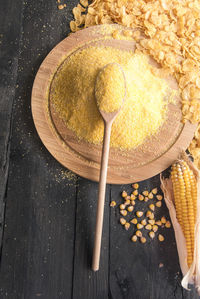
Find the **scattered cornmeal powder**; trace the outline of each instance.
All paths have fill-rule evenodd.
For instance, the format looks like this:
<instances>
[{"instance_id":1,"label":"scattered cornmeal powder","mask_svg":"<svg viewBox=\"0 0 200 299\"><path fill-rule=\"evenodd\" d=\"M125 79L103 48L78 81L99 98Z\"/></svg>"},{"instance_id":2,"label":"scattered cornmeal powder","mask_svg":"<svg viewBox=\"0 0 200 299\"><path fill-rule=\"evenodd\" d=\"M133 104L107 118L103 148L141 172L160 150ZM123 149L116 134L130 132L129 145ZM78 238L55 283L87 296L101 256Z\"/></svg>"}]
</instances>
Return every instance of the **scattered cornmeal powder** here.
<instances>
[{"instance_id":1,"label":"scattered cornmeal powder","mask_svg":"<svg viewBox=\"0 0 200 299\"><path fill-rule=\"evenodd\" d=\"M113 63L106 65L98 74L95 86L95 95L97 102L98 108L99 106L100 111L106 112L108 113L117 111L122 107L123 101L125 97L126 89L125 83L125 79L122 68L118 64L114 63Z\"/></svg>"},{"instance_id":2,"label":"scattered cornmeal powder","mask_svg":"<svg viewBox=\"0 0 200 299\"><path fill-rule=\"evenodd\" d=\"M167 102L165 98L169 90L167 82L153 74L153 67L149 63L149 57L143 54L130 51L120 50L112 47L91 46L77 51L66 59L53 78L50 96L50 100L56 111L62 119L66 126L70 129L80 138L94 144L102 143L104 126L102 118L98 110L94 94L95 82L98 73L106 64L114 62L120 64L124 71L126 82L126 99L120 112L112 126L111 141L111 147L125 149L135 148L144 142L146 138L156 134L166 119L167 115Z\"/></svg>"}]
</instances>

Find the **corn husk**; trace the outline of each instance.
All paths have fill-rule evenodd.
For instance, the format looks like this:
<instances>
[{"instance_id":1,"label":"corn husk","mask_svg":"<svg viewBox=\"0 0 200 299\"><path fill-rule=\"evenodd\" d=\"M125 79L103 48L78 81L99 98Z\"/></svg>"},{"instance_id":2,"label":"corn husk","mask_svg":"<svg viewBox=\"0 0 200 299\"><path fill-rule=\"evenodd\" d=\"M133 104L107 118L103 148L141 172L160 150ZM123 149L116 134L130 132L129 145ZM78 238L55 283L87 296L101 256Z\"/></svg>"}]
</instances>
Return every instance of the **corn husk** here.
<instances>
[{"instance_id":1,"label":"corn husk","mask_svg":"<svg viewBox=\"0 0 200 299\"><path fill-rule=\"evenodd\" d=\"M189 290L188 284L195 284L195 285L200 296L200 217L198 217L200 214L200 178L199 171L188 157L185 152L181 154L181 158L185 160L190 168L193 172L195 176L197 181L197 218L195 226L194 251L194 257L192 265L188 269L187 260L187 254L186 241L181 227L176 217L176 211L174 203L174 197L172 183L171 178L167 179L161 178L161 188L164 194L165 202L168 208L171 219L172 224L174 229L176 242L180 265L183 277L181 284L185 289Z\"/></svg>"}]
</instances>

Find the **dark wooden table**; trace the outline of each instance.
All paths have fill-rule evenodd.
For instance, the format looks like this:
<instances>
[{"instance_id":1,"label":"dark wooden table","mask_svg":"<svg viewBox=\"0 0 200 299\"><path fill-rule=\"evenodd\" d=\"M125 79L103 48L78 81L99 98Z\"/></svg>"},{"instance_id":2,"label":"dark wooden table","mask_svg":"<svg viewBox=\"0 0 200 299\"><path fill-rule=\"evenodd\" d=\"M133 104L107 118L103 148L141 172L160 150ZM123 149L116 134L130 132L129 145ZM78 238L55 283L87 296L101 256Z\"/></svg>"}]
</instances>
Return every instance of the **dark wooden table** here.
<instances>
[{"instance_id":1,"label":"dark wooden table","mask_svg":"<svg viewBox=\"0 0 200 299\"><path fill-rule=\"evenodd\" d=\"M130 242L131 232L126 232L119 224L119 213L117 209L112 209L108 206L111 199L120 202L120 193L124 188L131 191L131 186L109 185L107 187L101 262L100 272L94 273L90 270L94 233L96 204L98 184L79 177L72 178L65 175L65 170L49 153L42 144L38 136L33 123L30 106L32 84L40 64L49 51L70 32L69 27L69 22L72 18L72 9L78 1L66 1L67 8L59 11L55 0L30 0L26 1L14 0L0 1L0 158L0 235L1 253L0 266L0 299L31 299L35 298L54 299L60 298L87 299L165 299L198 298L194 289L190 292L184 291L181 286L181 276L174 236L173 229L169 229L165 234L166 239L163 244L155 240L144 244ZM145 188L160 187L159 175L141 183L141 189ZM168 214L165 204L160 210L162 214ZM158 266L163 263L163 267Z\"/></svg>"}]
</instances>

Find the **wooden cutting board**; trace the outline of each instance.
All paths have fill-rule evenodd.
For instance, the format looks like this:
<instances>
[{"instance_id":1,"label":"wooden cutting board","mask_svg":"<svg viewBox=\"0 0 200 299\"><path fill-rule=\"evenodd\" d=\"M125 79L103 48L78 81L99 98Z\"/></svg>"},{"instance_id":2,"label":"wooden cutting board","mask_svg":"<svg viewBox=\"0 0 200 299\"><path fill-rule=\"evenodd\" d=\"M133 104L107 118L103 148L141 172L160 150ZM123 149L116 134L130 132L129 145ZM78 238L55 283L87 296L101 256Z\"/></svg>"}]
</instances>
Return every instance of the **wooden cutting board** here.
<instances>
[{"instance_id":1,"label":"wooden cutting board","mask_svg":"<svg viewBox=\"0 0 200 299\"><path fill-rule=\"evenodd\" d=\"M116 25L110 25L109 33L105 33L105 27L101 25L85 29L72 34L57 45L48 55L43 62L39 69L34 82L32 93L32 113L34 122L39 135L42 141L51 154L63 165L81 176L95 181L99 181L99 174L101 154L101 145L93 145L86 142L78 140L74 133L66 127L55 110L51 102L51 81L69 55L73 55L74 52L90 45L103 45L126 50L134 51L135 47L135 41L131 40L118 40L112 38L112 30L123 30L123 27ZM182 149L186 149L193 137L196 127L188 122L184 126L181 122L181 100L177 97L177 105L169 104L167 120L161 128L157 135L148 140L142 145L133 150L127 151L118 150L111 148L110 153L107 182L115 184L129 183L143 180L153 176L159 173L171 165L175 159L177 159ZM170 87L176 90L178 87L175 79L170 76L167 80ZM152 59L150 62L159 67Z\"/></svg>"}]
</instances>

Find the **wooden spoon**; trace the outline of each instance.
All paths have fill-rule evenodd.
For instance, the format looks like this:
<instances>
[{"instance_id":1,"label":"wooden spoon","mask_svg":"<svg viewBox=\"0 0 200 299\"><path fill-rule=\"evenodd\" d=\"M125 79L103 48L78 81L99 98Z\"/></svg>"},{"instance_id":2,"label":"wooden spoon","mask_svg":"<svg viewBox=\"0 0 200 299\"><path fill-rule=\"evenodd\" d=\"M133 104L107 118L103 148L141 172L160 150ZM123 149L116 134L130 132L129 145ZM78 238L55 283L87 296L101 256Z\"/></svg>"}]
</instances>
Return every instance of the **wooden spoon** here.
<instances>
[{"instance_id":1,"label":"wooden spoon","mask_svg":"<svg viewBox=\"0 0 200 299\"><path fill-rule=\"evenodd\" d=\"M122 104L119 109L113 112L108 113L99 109L98 104L97 106L102 117L104 121L104 134L102 151L101 162L100 173L99 186L98 199L96 219L95 237L93 255L92 267L93 271L98 271L99 269L100 254L102 234L103 222L104 211L105 195L106 186L107 172L109 153L110 142L111 130L113 122L119 113L123 106L124 101L126 96L126 81L123 69L119 64L115 63L119 67L123 75L124 79L124 93L122 101ZM97 82L100 72L101 74L102 68L97 76L96 81ZM96 101L98 100L96 94L96 88L95 89L95 95ZM108 64L103 67L104 70L110 64ZM96 87L96 83L95 86Z\"/></svg>"}]
</instances>

